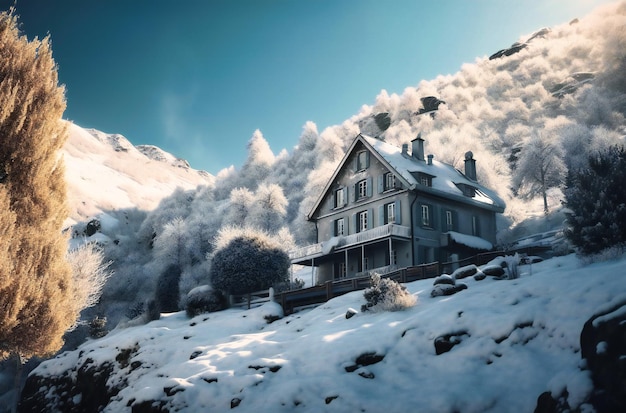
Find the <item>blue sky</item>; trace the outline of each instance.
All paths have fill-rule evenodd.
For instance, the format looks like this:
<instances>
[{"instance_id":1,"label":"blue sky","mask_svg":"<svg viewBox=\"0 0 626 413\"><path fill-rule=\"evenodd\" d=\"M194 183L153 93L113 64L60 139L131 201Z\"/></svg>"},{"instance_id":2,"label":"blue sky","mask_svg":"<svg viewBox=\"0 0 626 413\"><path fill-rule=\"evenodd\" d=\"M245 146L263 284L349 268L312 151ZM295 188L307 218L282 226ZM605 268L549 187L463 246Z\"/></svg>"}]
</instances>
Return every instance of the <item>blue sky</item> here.
<instances>
[{"instance_id":1,"label":"blue sky","mask_svg":"<svg viewBox=\"0 0 626 413\"><path fill-rule=\"evenodd\" d=\"M315 121L320 132L326 127L337 124L357 113L363 104L373 104L381 89L400 94L408 86L458 71L461 65L511 45L519 36L582 17L607 0L449 0L429 1L407 0L195 0L177 1L155 0L61 0L16 0L22 29L30 38L50 33L61 84L65 84L68 107L64 116L81 126L124 135L134 144L153 144L189 161L192 167L215 173L231 164L240 167L246 158L246 143L259 128L275 153L295 146L306 121ZM14 0L0 0L2 10L8 9Z\"/></svg>"}]
</instances>

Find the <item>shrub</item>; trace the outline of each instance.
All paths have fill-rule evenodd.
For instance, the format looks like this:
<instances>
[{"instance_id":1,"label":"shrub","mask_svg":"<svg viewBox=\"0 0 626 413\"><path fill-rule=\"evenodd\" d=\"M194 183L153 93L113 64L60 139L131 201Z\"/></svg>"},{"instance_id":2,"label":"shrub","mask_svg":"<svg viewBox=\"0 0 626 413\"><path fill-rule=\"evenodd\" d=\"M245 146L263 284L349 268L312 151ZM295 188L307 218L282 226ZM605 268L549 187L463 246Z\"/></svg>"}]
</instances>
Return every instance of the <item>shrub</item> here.
<instances>
[{"instance_id":1,"label":"shrub","mask_svg":"<svg viewBox=\"0 0 626 413\"><path fill-rule=\"evenodd\" d=\"M191 318L200 314L210 312L220 311L227 308L227 300L224 294L218 290L211 289L209 286L199 286L190 291L187 297L186 313Z\"/></svg>"},{"instance_id":2,"label":"shrub","mask_svg":"<svg viewBox=\"0 0 626 413\"><path fill-rule=\"evenodd\" d=\"M106 329L107 318L105 317L100 318L96 316L96 317L92 319L89 323L89 336L95 339L104 337L108 332Z\"/></svg>"},{"instance_id":3,"label":"shrub","mask_svg":"<svg viewBox=\"0 0 626 413\"><path fill-rule=\"evenodd\" d=\"M370 309L376 311L396 311L405 309L416 305L416 298L408 292L406 288L390 278L381 278L379 274L373 274L371 278L371 287L366 289L363 294L367 302L362 308L362 312Z\"/></svg>"},{"instance_id":4,"label":"shrub","mask_svg":"<svg viewBox=\"0 0 626 413\"><path fill-rule=\"evenodd\" d=\"M239 233L224 244L222 240L217 242L218 248L213 256L209 273L212 286L228 294L245 294L269 288L276 283L287 281L290 261L286 252L265 233L248 229Z\"/></svg>"}]
</instances>

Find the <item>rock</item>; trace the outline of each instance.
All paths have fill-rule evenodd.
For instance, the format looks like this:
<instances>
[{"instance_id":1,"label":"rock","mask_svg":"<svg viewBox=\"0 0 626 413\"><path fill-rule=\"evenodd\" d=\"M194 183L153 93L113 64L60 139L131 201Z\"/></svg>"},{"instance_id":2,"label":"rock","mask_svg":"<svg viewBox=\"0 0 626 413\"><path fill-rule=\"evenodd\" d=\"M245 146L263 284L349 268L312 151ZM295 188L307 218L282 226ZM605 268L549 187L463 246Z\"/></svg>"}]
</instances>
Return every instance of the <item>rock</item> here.
<instances>
[{"instance_id":1,"label":"rock","mask_svg":"<svg viewBox=\"0 0 626 413\"><path fill-rule=\"evenodd\" d=\"M86 413L99 411L107 405L112 397L118 394L121 389L116 387L108 388L107 382L114 368L113 364L106 362L101 365L94 365L93 359L87 359L77 371L75 376L69 375L43 377L35 374L29 376L22 392L18 410L22 412L36 412L53 411ZM49 389L56 389L51 393Z\"/></svg>"},{"instance_id":2,"label":"rock","mask_svg":"<svg viewBox=\"0 0 626 413\"><path fill-rule=\"evenodd\" d=\"M588 368L592 374L592 378L595 388L590 400L598 413L609 412L626 411L626 301L609 310L593 316L585 324L580 335L581 357L586 359Z\"/></svg>"},{"instance_id":3,"label":"rock","mask_svg":"<svg viewBox=\"0 0 626 413\"><path fill-rule=\"evenodd\" d=\"M468 288L466 284L462 283L459 283L454 285L446 284L440 284L436 285L431 292L431 297L445 296L449 296L454 294L460 291Z\"/></svg>"},{"instance_id":4,"label":"rock","mask_svg":"<svg viewBox=\"0 0 626 413\"><path fill-rule=\"evenodd\" d=\"M449 351L456 345L461 343L464 337L469 337L466 331L460 331L462 332L448 334L437 337L434 341L435 350L437 355L440 355Z\"/></svg>"},{"instance_id":5,"label":"rock","mask_svg":"<svg viewBox=\"0 0 626 413\"><path fill-rule=\"evenodd\" d=\"M363 366L366 366L378 363L384 359L384 355L380 355L373 352L368 352L360 355L356 358L355 363L344 368L346 372L353 372Z\"/></svg>"},{"instance_id":6,"label":"rock","mask_svg":"<svg viewBox=\"0 0 626 413\"><path fill-rule=\"evenodd\" d=\"M358 313L358 311L352 308L349 308L346 313L345 316L346 319L350 319L351 318Z\"/></svg>"},{"instance_id":7,"label":"rock","mask_svg":"<svg viewBox=\"0 0 626 413\"><path fill-rule=\"evenodd\" d=\"M504 276L505 272L505 270L499 265L488 265L490 266L486 266L481 269L482 273L487 276L500 277Z\"/></svg>"},{"instance_id":8,"label":"rock","mask_svg":"<svg viewBox=\"0 0 626 413\"><path fill-rule=\"evenodd\" d=\"M472 264L473 265L470 265L459 268L453 272L452 277L455 279L462 279L476 274L480 271L479 270L477 266Z\"/></svg>"},{"instance_id":9,"label":"rock","mask_svg":"<svg viewBox=\"0 0 626 413\"><path fill-rule=\"evenodd\" d=\"M88 237L89 237L97 233L101 228L101 224L99 220L97 219L93 219L87 223L85 228L84 230L84 234Z\"/></svg>"},{"instance_id":10,"label":"rock","mask_svg":"<svg viewBox=\"0 0 626 413\"><path fill-rule=\"evenodd\" d=\"M451 276L447 274L442 274L434 280L433 285L443 285L441 284L455 285L455 279Z\"/></svg>"}]
</instances>

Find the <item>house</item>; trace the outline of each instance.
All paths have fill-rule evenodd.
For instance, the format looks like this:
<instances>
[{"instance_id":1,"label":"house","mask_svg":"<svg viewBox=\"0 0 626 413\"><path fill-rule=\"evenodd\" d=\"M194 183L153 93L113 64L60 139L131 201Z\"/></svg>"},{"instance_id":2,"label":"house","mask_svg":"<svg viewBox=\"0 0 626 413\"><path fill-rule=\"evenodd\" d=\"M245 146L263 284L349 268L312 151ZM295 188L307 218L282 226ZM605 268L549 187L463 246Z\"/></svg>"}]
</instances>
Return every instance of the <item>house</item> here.
<instances>
[{"instance_id":1,"label":"house","mask_svg":"<svg viewBox=\"0 0 626 413\"><path fill-rule=\"evenodd\" d=\"M505 204L495 193L477 182L476 163L471 152L465 154L465 174L450 165L436 161L432 155L424 156L424 140L419 136L412 141L410 154L408 143L401 148L359 133L321 194L307 218L316 224L318 243L291 251L290 257L293 264L315 267L317 276L316 283L365 275L373 271L384 273L396 269L436 261L454 261L492 249L496 239L496 214L504 212Z\"/></svg>"}]
</instances>

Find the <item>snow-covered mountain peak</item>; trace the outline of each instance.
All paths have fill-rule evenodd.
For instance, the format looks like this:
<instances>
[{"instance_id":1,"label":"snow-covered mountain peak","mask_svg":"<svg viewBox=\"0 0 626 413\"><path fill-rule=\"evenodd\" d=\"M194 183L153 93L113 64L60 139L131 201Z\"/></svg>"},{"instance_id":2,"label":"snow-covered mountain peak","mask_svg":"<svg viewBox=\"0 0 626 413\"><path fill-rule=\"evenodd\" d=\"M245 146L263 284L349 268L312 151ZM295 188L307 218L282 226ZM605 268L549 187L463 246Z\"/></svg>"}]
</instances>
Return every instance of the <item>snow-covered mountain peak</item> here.
<instances>
[{"instance_id":1,"label":"snow-covered mountain peak","mask_svg":"<svg viewBox=\"0 0 626 413\"><path fill-rule=\"evenodd\" d=\"M154 146L135 147L121 134L109 134L93 129L85 129L70 123L69 137L63 149L68 187L68 200L70 207L70 219L68 225L88 219L103 212L124 209L153 210L162 199L170 195L176 188L193 189L200 185L213 186L215 178L207 172L192 169L188 163Z\"/></svg>"}]
</instances>

